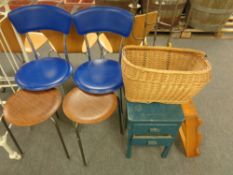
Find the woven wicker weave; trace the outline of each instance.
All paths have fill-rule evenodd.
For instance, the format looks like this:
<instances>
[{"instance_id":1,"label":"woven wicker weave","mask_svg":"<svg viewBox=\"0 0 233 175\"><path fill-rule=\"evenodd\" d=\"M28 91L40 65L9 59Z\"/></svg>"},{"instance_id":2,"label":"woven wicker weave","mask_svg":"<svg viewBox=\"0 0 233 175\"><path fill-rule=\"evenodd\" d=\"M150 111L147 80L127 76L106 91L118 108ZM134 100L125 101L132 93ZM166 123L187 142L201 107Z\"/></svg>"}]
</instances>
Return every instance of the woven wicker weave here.
<instances>
[{"instance_id":1,"label":"woven wicker weave","mask_svg":"<svg viewBox=\"0 0 233 175\"><path fill-rule=\"evenodd\" d=\"M205 54L204 52L188 49L169 48L165 47L133 46L126 46L123 51L122 62L122 71L125 88L126 99L132 102L143 102L147 103L152 102L157 102L173 104L180 104L188 102L191 99L208 83L211 78L211 66L205 58Z\"/></svg>"}]
</instances>

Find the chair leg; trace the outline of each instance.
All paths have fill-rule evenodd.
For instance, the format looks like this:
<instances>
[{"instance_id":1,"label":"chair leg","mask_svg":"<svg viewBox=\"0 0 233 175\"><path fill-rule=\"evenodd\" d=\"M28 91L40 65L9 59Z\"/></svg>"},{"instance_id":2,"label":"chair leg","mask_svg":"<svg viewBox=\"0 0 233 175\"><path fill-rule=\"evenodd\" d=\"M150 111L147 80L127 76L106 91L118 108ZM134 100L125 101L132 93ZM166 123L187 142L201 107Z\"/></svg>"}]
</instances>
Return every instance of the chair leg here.
<instances>
[{"instance_id":1,"label":"chair leg","mask_svg":"<svg viewBox=\"0 0 233 175\"><path fill-rule=\"evenodd\" d=\"M77 128L80 134L81 131L81 125L76 123L75 128L76 126L76 130Z\"/></svg>"},{"instance_id":2,"label":"chair leg","mask_svg":"<svg viewBox=\"0 0 233 175\"><path fill-rule=\"evenodd\" d=\"M51 119L53 122L55 126L59 137L61 142L66 155L68 159L70 159L70 155L69 154L66 146L63 138L59 127L57 122L56 121L52 116Z\"/></svg>"},{"instance_id":3,"label":"chair leg","mask_svg":"<svg viewBox=\"0 0 233 175\"><path fill-rule=\"evenodd\" d=\"M57 111L55 114L55 115L57 119L60 119L60 117Z\"/></svg>"},{"instance_id":4,"label":"chair leg","mask_svg":"<svg viewBox=\"0 0 233 175\"><path fill-rule=\"evenodd\" d=\"M123 95L122 88L120 88L120 96L119 94L120 102L121 110L122 114L124 114L123 103L123 97L122 99Z\"/></svg>"},{"instance_id":5,"label":"chair leg","mask_svg":"<svg viewBox=\"0 0 233 175\"><path fill-rule=\"evenodd\" d=\"M4 126L8 132L13 141L17 148L21 155L22 153L23 155L23 152L15 138L7 124L4 118L5 117L2 117L2 121Z\"/></svg>"},{"instance_id":6,"label":"chair leg","mask_svg":"<svg viewBox=\"0 0 233 175\"><path fill-rule=\"evenodd\" d=\"M6 91L6 88L4 87L2 88L0 88L0 92L3 93L7 92ZM0 71L0 77L4 77L3 73ZM3 81L1 82L2 86L5 82Z\"/></svg>"},{"instance_id":7,"label":"chair leg","mask_svg":"<svg viewBox=\"0 0 233 175\"><path fill-rule=\"evenodd\" d=\"M63 96L65 96L65 92L64 87L62 84L59 88L62 95Z\"/></svg>"},{"instance_id":8,"label":"chair leg","mask_svg":"<svg viewBox=\"0 0 233 175\"><path fill-rule=\"evenodd\" d=\"M123 136L124 134L124 123L122 115L123 115L121 111L122 111L121 108L120 100L118 96L117 101L118 99L118 110L119 118L120 128L120 132Z\"/></svg>"},{"instance_id":9,"label":"chair leg","mask_svg":"<svg viewBox=\"0 0 233 175\"><path fill-rule=\"evenodd\" d=\"M79 128L77 127L76 126L75 130L78 141L79 146L80 150L80 151L84 165L87 166L86 158L85 157L82 144L81 139L79 132Z\"/></svg>"}]
</instances>

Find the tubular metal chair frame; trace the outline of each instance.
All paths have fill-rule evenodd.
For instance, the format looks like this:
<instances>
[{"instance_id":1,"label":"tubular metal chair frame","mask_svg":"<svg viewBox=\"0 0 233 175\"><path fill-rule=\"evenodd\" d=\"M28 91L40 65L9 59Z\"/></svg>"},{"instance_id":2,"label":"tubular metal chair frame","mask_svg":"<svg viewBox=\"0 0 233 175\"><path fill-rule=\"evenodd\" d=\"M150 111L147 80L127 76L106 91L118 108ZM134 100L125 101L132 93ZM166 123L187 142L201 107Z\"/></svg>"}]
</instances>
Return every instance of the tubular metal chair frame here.
<instances>
[{"instance_id":1,"label":"tubular metal chair frame","mask_svg":"<svg viewBox=\"0 0 233 175\"><path fill-rule=\"evenodd\" d=\"M11 123L8 127L8 125L3 115L2 115L0 119L2 122L4 126L7 131L5 135L7 135L8 132L18 150L22 155L23 153L23 152L10 129L10 128L12 125ZM57 122L56 121L52 115L50 118L51 120L54 124L60 140L62 144L63 148L68 159L70 158L70 157L65 144L62 136L61 133L60 129ZM15 93L15 89L13 88L17 85L12 85L11 82L11 78L9 78L4 70L0 64L0 68L3 75L8 84L8 85L5 86L8 87L10 87L13 92ZM27 36L28 41L33 51L36 58L37 60L38 58L38 56L36 52L34 52L35 50L34 46L29 36ZM7 46L7 49L5 47L1 40L0 41L2 46L7 57L7 58L9 57L7 54L7 50L8 48L10 50L9 44L8 46L6 41L5 45ZM10 64L12 67L15 73L18 67L14 67L15 65L10 62ZM69 61L68 55L66 51L65 54L65 58ZM64 46L66 49L65 35L64 37L64 42L65 42ZM5 43L5 38L3 35L3 39ZM6 103L1 101L1 104ZM58 118L58 114L56 113L55 114ZM5 87L1 85L0 88ZM18 158L21 158L19 154ZM0 30L1 34L3 33ZM18 33L16 32L16 36L17 35ZM6 15L5 18L7 17ZM11 51L10 53L12 53Z\"/></svg>"},{"instance_id":2,"label":"tubular metal chair frame","mask_svg":"<svg viewBox=\"0 0 233 175\"><path fill-rule=\"evenodd\" d=\"M117 96L117 103L119 116L120 122L120 130L123 135L124 132L124 121L122 115L123 110L122 99L122 90L120 87L120 97ZM78 33L84 36L84 39L86 43L87 51L88 61L92 61L90 46L86 35L89 33L96 32L97 32L98 35L100 31L90 31L94 29L92 28L89 32L85 32L85 28L83 31L83 33L78 30L76 24L75 26ZM78 125L77 121L76 124L75 131L79 146L80 150L80 151L84 165L87 166L87 162L85 156L83 148L79 131ZM124 40L125 37L123 37L124 35L128 35L126 31L122 31L122 35L121 44L119 53L119 57L118 60L120 65L121 59L121 54L123 46ZM127 29L127 30L131 30L131 25L130 23ZM103 59L103 54L101 51L101 59ZM120 31L114 33L116 33L120 35ZM113 94L115 92L109 92ZM100 47L99 41L98 44ZM93 93L87 92L91 94ZM102 93L98 94L101 95L101 94ZM101 97L102 96L98 97L101 98ZM132 22L133 24L133 19ZM64 111L64 108L63 109Z\"/></svg>"},{"instance_id":3,"label":"tubular metal chair frame","mask_svg":"<svg viewBox=\"0 0 233 175\"><path fill-rule=\"evenodd\" d=\"M91 61L92 60L91 51L88 40L87 39L86 35L89 33L92 33L90 32L84 32L86 33L80 35L83 35L86 43L87 51L88 61ZM121 35L121 40L119 52L118 54L119 54L118 60L121 65L122 50L124 45L125 38L126 37L118 33L118 35ZM122 98L123 94L122 89L121 87L119 90L119 95L118 99L120 107L121 112L123 115L123 102ZM104 56L104 55L102 51L101 52L101 57L103 60ZM100 48L100 51L102 47L101 46L99 42L99 41L98 39L98 44ZM76 29L79 34L78 28L77 30L77 26L76 25ZM102 31L100 31L96 33L98 33L98 34ZM97 31L93 31L91 32L95 32ZM77 13L79 13L78 11ZM113 33L115 33L114 31ZM121 128L123 128L122 126ZM133 21L132 22L133 24ZM117 32L116 33L117 35Z\"/></svg>"},{"instance_id":4,"label":"tubular metal chair frame","mask_svg":"<svg viewBox=\"0 0 233 175\"><path fill-rule=\"evenodd\" d=\"M121 134L124 134L124 126L125 121L122 116L124 114L123 105L123 90L121 87L119 90L119 95L117 96L118 102L118 108L120 111L120 128ZM121 63L122 51L124 44L125 38L123 37L121 37L121 41L120 45L118 61ZM89 61L92 60L91 55L91 49L90 49L88 41L86 35L84 37L85 39L87 50L88 59ZM99 46L101 51L101 58L104 59L104 52L103 54L101 43L100 45L99 40L97 40Z\"/></svg>"}]
</instances>

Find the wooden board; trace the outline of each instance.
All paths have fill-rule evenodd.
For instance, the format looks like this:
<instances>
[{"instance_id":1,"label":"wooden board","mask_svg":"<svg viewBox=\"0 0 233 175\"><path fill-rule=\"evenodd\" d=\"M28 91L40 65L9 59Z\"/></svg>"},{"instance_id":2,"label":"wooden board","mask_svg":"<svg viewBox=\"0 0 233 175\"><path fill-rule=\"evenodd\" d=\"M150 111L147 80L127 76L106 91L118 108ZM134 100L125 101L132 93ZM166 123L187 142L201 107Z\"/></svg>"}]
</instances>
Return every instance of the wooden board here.
<instances>
[{"instance_id":1,"label":"wooden board","mask_svg":"<svg viewBox=\"0 0 233 175\"><path fill-rule=\"evenodd\" d=\"M195 106L192 101L188 103L182 105L183 113L184 111L185 120L182 124L179 131L181 138L185 151L186 156L188 157L192 157L199 156L200 152L201 135L199 132L199 128L202 122L198 114Z\"/></svg>"}]
</instances>

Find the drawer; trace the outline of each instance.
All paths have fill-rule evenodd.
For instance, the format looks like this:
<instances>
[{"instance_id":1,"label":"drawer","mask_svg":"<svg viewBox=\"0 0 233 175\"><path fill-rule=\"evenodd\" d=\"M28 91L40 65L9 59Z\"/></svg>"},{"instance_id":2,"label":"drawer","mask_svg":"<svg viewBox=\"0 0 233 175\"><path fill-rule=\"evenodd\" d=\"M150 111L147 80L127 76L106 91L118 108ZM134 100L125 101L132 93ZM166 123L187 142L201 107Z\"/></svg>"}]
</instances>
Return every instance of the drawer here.
<instances>
[{"instance_id":1,"label":"drawer","mask_svg":"<svg viewBox=\"0 0 233 175\"><path fill-rule=\"evenodd\" d=\"M172 136L170 135L153 136L139 135L134 135L132 138L132 142L130 142L134 145L138 145L151 146L170 146L168 145L172 144L173 140L174 140Z\"/></svg>"},{"instance_id":2,"label":"drawer","mask_svg":"<svg viewBox=\"0 0 233 175\"><path fill-rule=\"evenodd\" d=\"M128 125L128 129L130 133L137 134L152 134L156 133L169 134L176 135L179 129L180 125L180 123L157 123L159 124L151 123L129 123Z\"/></svg>"}]
</instances>

